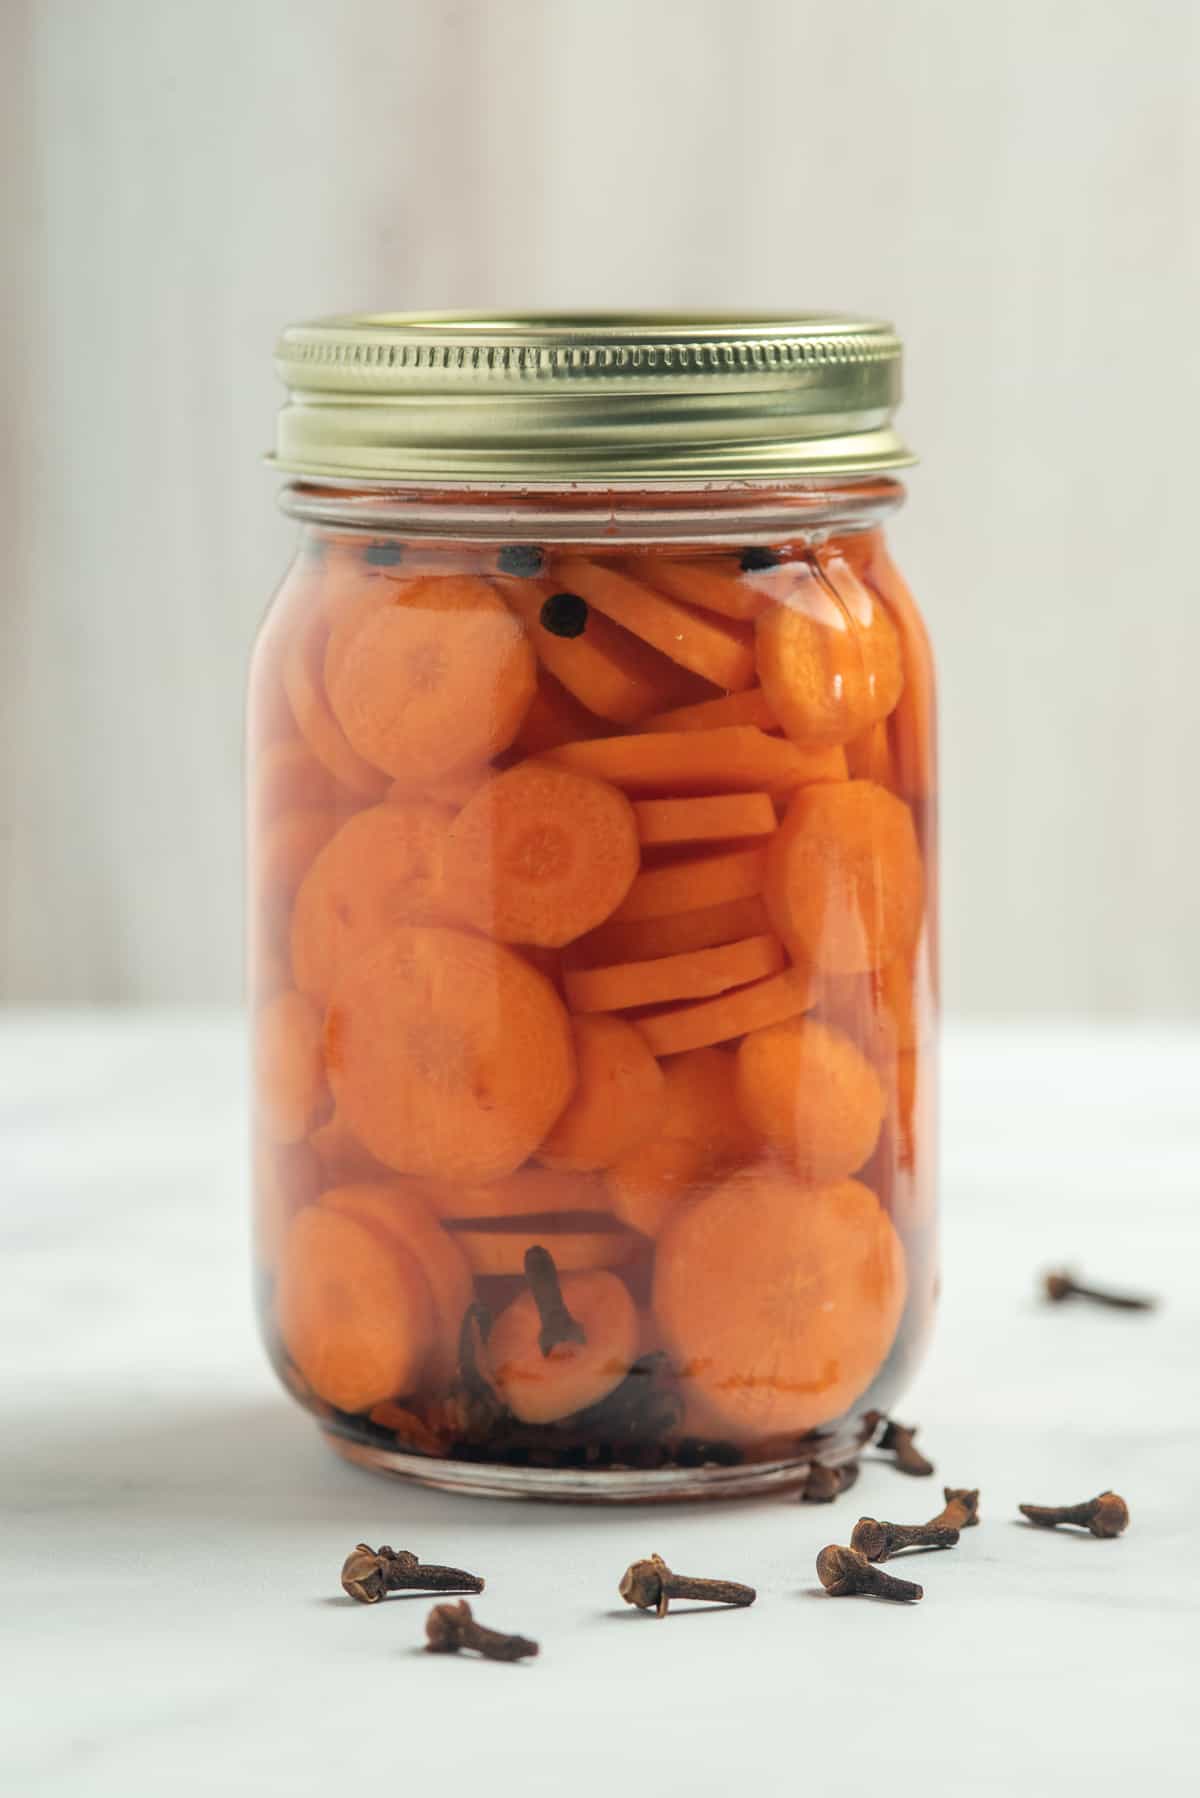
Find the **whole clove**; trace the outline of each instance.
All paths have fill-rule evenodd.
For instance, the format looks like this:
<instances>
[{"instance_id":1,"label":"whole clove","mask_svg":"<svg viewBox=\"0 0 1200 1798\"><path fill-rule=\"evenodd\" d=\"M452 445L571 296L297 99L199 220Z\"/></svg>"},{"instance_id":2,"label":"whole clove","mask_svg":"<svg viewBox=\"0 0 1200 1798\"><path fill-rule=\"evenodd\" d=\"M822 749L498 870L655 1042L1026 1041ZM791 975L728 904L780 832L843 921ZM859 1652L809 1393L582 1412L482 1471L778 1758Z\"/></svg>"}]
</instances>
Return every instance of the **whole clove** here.
<instances>
[{"instance_id":1,"label":"whole clove","mask_svg":"<svg viewBox=\"0 0 1200 1798\"><path fill-rule=\"evenodd\" d=\"M746 572L763 571L777 566L781 560L779 552L766 546L750 546L742 550L739 560L741 569Z\"/></svg>"},{"instance_id":2,"label":"whole clove","mask_svg":"<svg viewBox=\"0 0 1200 1798\"><path fill-rule=\"evenodd\" d=\"M1057 1270L1045 1274L1043 1281L1043 1295L1050 1303L1060 1303L1069 1299L1078 1298L1101 1306L1131 1311L1150 1311L1157 1307L1157 1299L1147 1295L1139 1295L1081 1283L1067 1270Z\"/></svg>"},{"instance_id":3,"label":"whole clove","mask_svg":"<svg viewBox=\"0 0 1200 1798\"><path fill-rule=\"evenodd\" d=\"M816 1460L810 1466L806 1480L800 1491L800 1503L828 1503L853 1486L859 1475L859 1465L857 1461L846 1462L838 1466L828 1466Z\"/></svg>"},{"instance_id":4,"label":"whole clove","mask_svg":"<svg viewBox=\"0 0 1200 1798\"><path fill-rule=\"evenodd\" d=\"M564 1300L556 1266L549 1251L538 1244L527 1249L524 1259L525 1275L538 1310L541 1324L538 1340L542 1356L547 1359L556 1347L569 1342L586 1343L586 1333L583 1326L570 1312Z\"/></svg>"},{"instance_id":5,"label":"whole clove","mask_svg":"<svg viewBox=\"0 0 1200 1798\"><path fill-rule=\"evenodd\" d=\"M979 1489L952 1488L943 1487L945 1503L943 1509L937 1516L929 1520L929 1527L944 1527L959 1530L978 1525Z\"/></svg>"},{"instance_id":6,"label":"whole clove","mask_svg":"<svg viewBox=\"0 0 1200 1798\"><path fill-rule=\"evenodd\" d=\"M898 1602L914 1602L923 1598L923 1587L917 1583L890 1576L874 1565L860 1552L851 1547L830 1544L821 1550L816 1561L816 1570L822 1585L831 1596L871 1596Z\"/></svg>"},{"instance_id":7,"label":"whole clove","mask_svg":"<svg viewBox=\"0 0 1200 1798\"><path fill-rule=\"evenodd\" d=\"M895 1457L895 1465L900 1472L922 1478L933 1474L934 1466L915 1446L914 1439L920 1426L904 1426L888 1419L876 1446L884 1453L892 1453Z\"/></svg>"},{"instance_id":8,"label":"whole clove","mask_svg":"<svg viewBox=\"0 0 1200 1798\"><path fill-rule=\"evenodd\" d=\"M369 1604L377 1603L387 1592L405 1590L462 1591L478 1593L484 1589L484 1581L481 1577L454 1567L421 1563L415 1554L406 1550L396 1551L386 1544L376 1550L361 1542L347 1557L341 1570L341 1583L347 1594L359 1602Z\"/></svg>"},{"instance_id":9,"label":"whole clove","mask_svg":"<svg viewBox=\"0 0 1200 1798\"><path fill-rule=\"evenodd\" d=\"M540 1650L537 1642L516 1634L507 1634L487 1628L476 1621L469 1603L463 1600L435 1605L426 1620L427 1650L433 1653L456 1653L464 1649L476 1652L485 1658L510 1662L539 1655Z\"/></svg>"},{"instance_id":10,"label":"whole clove","mask_svg":"<svg viewBox=\"0 0 1200 1798\"><path fill-rule=\"evenodd\" d=\"M861 1516L852 1532L850 1546L871 1562L881 1562L908 1548L947 1548L955 1546L959 1539L959 1529L936 1524L902 1525Z\"/></svg>"},{"instance_id":11,"label":"whole clove","mask_svg":"<svg viewBox=\"0 0 1200 1798\"><path fill-rule=\"evenodd\" d=\"M736 1582L685 1576L674 1573L658 1554L629 1565L619 1583L619 1592L626 1602L644 1610L654 1610L660 1619L667 1615L670 1599L689 1598L725 1605L743 1607L753 1604L757 1596L756 1588Z\"/></svg>"},{"instance_id":12,"label":"whole clove","mask_svg":"<svg viewBox=\"0 0 1200 1798\"><path fill-rule=\"evenodd\" d=\"M1030 1522L1042 1527L1054 1527L1065 1524L1085 1528L1097 1538L1116 1538L1127 1528L1130 1520L1128 1506L1123 1498L1111 1491L1106 1491L1089 1501L1071 1506L1050 1507L1021 1503L1018 1508Z\"/></svg>"}]
</instances>

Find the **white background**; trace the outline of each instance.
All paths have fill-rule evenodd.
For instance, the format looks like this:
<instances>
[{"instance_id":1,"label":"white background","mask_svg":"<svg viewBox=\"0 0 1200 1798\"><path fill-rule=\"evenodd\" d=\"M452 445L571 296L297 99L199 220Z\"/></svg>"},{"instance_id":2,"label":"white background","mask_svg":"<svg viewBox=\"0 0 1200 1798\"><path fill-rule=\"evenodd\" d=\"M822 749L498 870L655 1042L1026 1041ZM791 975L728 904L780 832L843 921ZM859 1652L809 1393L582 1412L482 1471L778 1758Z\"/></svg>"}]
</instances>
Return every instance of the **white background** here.
<instances>
[{"instance_id":1,"label":"white background","mask_svg":"<svg viewBox=\"0 0 1200 1798\"><path fill-rule=\"evenodd\" d=\"M0 471L0 908L0 993L23 999L203 999L234 996L239 982L239 712L247 645L290 542L257 455L269 444L276 396L269 351L282 321L338 308L456 306L843 307L893 316L910 345L905 430L924 458L896 538L942 651L948 998L955 1010L1187 1015L1200 1010L1195 783L1200 618L1195 503L1200 297L1200 9L1184 0L695 0L9 0L0 13L0 111L16 206L3 243L17 279L0 364L9 392Z\"/></svg>"}]
</instances>

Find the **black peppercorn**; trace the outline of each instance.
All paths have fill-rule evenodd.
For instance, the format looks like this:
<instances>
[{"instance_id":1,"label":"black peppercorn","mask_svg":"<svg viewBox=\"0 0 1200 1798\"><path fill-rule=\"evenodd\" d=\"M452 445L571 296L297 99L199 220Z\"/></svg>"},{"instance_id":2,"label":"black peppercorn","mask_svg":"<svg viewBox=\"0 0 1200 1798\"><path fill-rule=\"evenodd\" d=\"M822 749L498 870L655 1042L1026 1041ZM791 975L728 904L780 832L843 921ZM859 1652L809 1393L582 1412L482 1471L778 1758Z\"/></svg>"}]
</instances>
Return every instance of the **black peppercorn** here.
<instances>
[{"instance_id":1,"label":"black peppercorn","mask_svg":"<svg viewBox=\"0 0 1200 1798\"><path fill-rule=\"evenodd\" d=\"M542 627L556 636L572 639L582 635L587 625L588 607L584 598L572 593L562 592L551 596L544 602L539 615Z\"/></svg>"}]
</instances>

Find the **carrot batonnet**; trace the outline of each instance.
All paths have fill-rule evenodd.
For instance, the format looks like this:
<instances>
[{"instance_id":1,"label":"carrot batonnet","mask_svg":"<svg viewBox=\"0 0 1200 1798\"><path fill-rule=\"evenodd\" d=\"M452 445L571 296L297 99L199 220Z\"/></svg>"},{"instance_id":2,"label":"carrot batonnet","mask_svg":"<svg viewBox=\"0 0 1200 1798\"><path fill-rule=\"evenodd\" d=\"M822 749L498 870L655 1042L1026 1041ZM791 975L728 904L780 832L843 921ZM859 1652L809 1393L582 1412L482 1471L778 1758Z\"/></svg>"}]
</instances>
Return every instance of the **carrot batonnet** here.
<instances>
[{"instance_id":1,"label":"carrot batonnet","mask_svg":"<svg viewBox=\"0 0 1200 1798\"><path fill-rule=\"evenodd\" d=\"M576 1076L568 1015L550 982L512 950L467 933L438 927L401 927L358 958L341 975L326 1012L324 1039L326 1063L337 1106L352 1131L379 1160L399 1172L483 1181L514 1171L534 1152L571 1097Z\"/></svg>"},{"instance_id":2,"label":"carrot batonnet","mask_svg":"<svg viewBox=\"0 0 1200 1798\"><path fill-rule=\"evenodd\" d=\"M758 1170L732 1177L710 1195L674 1212L658 1241L652 1298L657 1319L686 1389L693 1385L739 1441L813 1429L836 1418L865 1392L888 1352L902 1313L907 1283L903 1248L873 1192L852 1180L801 1193L785 1175Z\"/></svg>"},{"instance_id":3,"label":"carrot batonnet","mask_svg":"<svg viewBox=\"0 0 1200 1798\"><path fill-rule=\"evenodd\" d=\"M752 635L743 625L700 612L650 588L613 567L576 556L563 556L555 563L554 576L562 588L580 596L615 623L650 643L653 648L717 687L735 692L749 686L754 679L755 651Z\"/></svg>"},{"instance_id":4,"label":"carrot batonnet","mask_svg":"<svg viewBox=\"0 0 1200 1798\"><path fill-rule=\"evenodd\" d=\"M753 726L730 726L704 731L652 732L570 743L552 751L548 759L636 793L670 796L751 791L787 792L805 783L844 778L845 754L824 749L812 752L767 734Z\"/></svg>"},{"instance_id":5,"label":"carrot batonnet","mask_svg":"<svg viewBox=\"0 0 1200 1798\"><path fill-rule=\"evenodd\" d=\"M673 560L657 554L627 561L627 567L632 575L679 601L737 620L750 621L757 617L779 593L785 569L761 570L748 579L733 557L710 557L693 560Z\"/></svg>"},{"instance_id":6,"label":"carrot batonnet","mask_svg":"<svg viewBox=\"0 0 1200 1798\"><path fill-rule=\"evenodd\" d=\"M567 1000L574 1013L610 1012L681 1000L710 997L778 972L787 960L781 944L772 935L759 935L742 941L683 954L620 965L566 971L564 978Z\"/></svg>"},{"instance_id":7,"label":"carrot batonnet","mask_svg":"<svg viewBox=\"0 0 1200 1798\"><path fill-rule=\"evenodd\" d=\"M566 1171L587 1171L607 1167L650 1136L657 1126L663 1101L664 1079L661 1069L638 1031L625 1020L605 1015L573 1017L572 1029L577 1075L575 1092L538 1151L538 1159L548 1168Z\"/></svg>"},{"instance_id":8,"label":"carrot batonnet","mask_svg":"<svg viewBox=\"0 0 1200 1798\"><path fill-rule=\"evenodd\" d=\"M767 703L760 687L756 687L653 715L644 721L644 730L658 732L700 731L739 725L756 727L766 732L778 730L778 724Z\"/></svg>"},{"instance_id":9,"label":"carrot batonnet","mask_svg":"<svg viewBox=\"0 0 1200 1798\"><path fill-rule=\"evenodd\" d=\"M643 870L635 879L622 903L610 914L616 922L633 922L676 914L694 907L712 905L754 896L763 890L767 852L761 843L688 857Z\"/></svg>"},{"instance_id":10,"label":"carrot batonnet","mask_svg":"<svg viewBox=\"0 0 1200 1798\"><path fill-rule=\"evenodd\" d=\"M372 605L326 671L329 702L350 744L369 764L403 780L434 779L488 760L512 743L533 697L536 680L535 656L524 629L487 582L468 575L428 580L392 589L387 604Z\"/></svg>"},{"instance_id":11,"label":"carrot batonnet","mask_svg":"<svg viewBox=\"0 0 1200 1798\"><path fill-rule=\"evenodd\" d=\"M737 1088L741 1111L771 1145L788 1156L799 1180L809 1187L827 1185L861 1169L874 1149L887 1107L883 1085L874 1067L846 1036L810 1018L797 1018L749 1033L739 1046Z\"/></svg>"},{"instance_id":12,"label":"carrot batonnet","mask_svg":"<svg viewBox=\"0 0 1200 1798\"><path fill-rule=\"evenodd\" d=\"M310 867L297 894L291 924L291 952L295 981L300 990L320 999L327 997L342 969L394 927L405 922L433 921L446 914L441 898L447 834L454 815L449 808L420 800L403 803L390 801L354 814L323 848Z\"/></svg>"},{"instance_id":13,"label":"carrot batonnet","mask_svg":"<svg viewBox=\"0 0 1200 1798\"><path fill-rule=\"evenodd\" d=\"M855 973L882 966L912 950L921 926L924 884L920 851L911 814L902 799L873 783L856 781L835 785L818 785L801 789L791 800L785 819L768 845L765 899L776 930L796 959L822 972Z\"/></svg>"},{"instance_id":14,"label":"carrot batonnet","mask_svg":"<svg viewBox=\"0 0 1200 1798\"><path fill-rule=\"evenodd\" d=\"M638 1017L635 1024L657 1056L672 1055L696 1048L732 1041L752 1030L766 1027L808 1010L813 1002L812 977L804 968L794 967L712 999L672 1007Z\"/></svg>"},{"instance_id":15,"label":"carrot batonnet","mask_svg":"<svg viewBox=\"0 0 1200 1798\"><path fill-rule=\"evenodd\" d=\"M904 678L898 634L887 611L842 558L825 558L819 563L796 565L792 572L793 584L786 603L770 608L756 624L759 679L769 705L789 739L809 749L843 745L892 712L900 696Z\"/></svg>"},{"instance_id":16,"label":"carrot batonnet","mask_svg":"<svg viewBox=\"0 0 1200 1798\"><path fill-rule=\"evenodd\" d=\"M607 922L571 947L572 967L612 965L692 952L766 933L770 927L765 905L758 895L685 910L677 914L634 922Z\"/></svg>"},{"instance_id":17,"label":"carrot batonnet","mask_svg":"<svg viewBox=\"0 0 1200 1798\"><path fill-rule=\"evenodd\" d=\"M498 1317L487 1341L486 1360L492 1382L514 1415L527 1423L548 1424L598 1403L625 1378L638 1353L639 1325L634 1304L624 1283L609 1272L570 1273L561 1282L562 1300L582 1332L583 1341L563 1341L544 1353L540 1341L542 1320L532 1292L521 1293Z\"/></svg>"},{"instance_id":18,"label":"carrot batonnet","mask_svg":"<svg viewBox=\"0 0 1200 1798\"><path fill-rule=\"evenodd\" d=\"M529 1248L539 1245L549 1247L560 1271L608 1269L624 1266L638 1253L638 1239L629 1231L618 1228L592 1228L550 1229L546 1220L536 1220L521 1230L490 1228L479 1223L453 1224L450 1228L477 1277L510 1277L522 1273Z\"/></svg>"},{"instance_id":19,"label":"carrot batonnet","mask_svg":"<svg viewBox=\"0 0 1200 1798\"><path fill-rule=\"evenodd\" d=\"M278 1328L286 1351L315 1394L344 1412L360 1413L379 1401L411 1391L421 1380L432 1342L433 1302L427 1280L413 1255L357 1219L317 1205L298 1212L289 1230L280 1261L276 1301Z\"/></svg>"},{"instance_id":20,"label":"carrot batonnet","mask_svg":"<svg viewBox=\"0 0 1200 1798\"><path fill-rule=\"evenodd\" d=\"M456 918L504 941L559 948L602 922L616 910L634 883L640 862L636 822L630 801L617 787L546 763L526 762L494 777L462 808L446 836L445 891Z\"/></svg>"},{"instance_id":21,"label":"carrot batonnet","mask_svg":"<svg viewBox=\"0 0 1200 1798\"><path fill-rule=\"evenodd\" d=\"M313 1125L327 1094L322 1060L320 1015L307 998L293 990L284 990L260 1007L255 1030L255 1081L258 1116L265 1134L275 1143L300 1143Z\"/></svg>"},{"instance_id":22,"label":"carrot batonnet","mask_svg":"<svg viewBox=\"0 0 1200 1798\"><path fill-rule=\"evenodd\" d=\"M764 793L746 793L679 799L651 799L634 802L634 811L640 843L644 846L668 846L727 841L771 835L777 822L772 798Z\"/></svg>"}]
</instances>

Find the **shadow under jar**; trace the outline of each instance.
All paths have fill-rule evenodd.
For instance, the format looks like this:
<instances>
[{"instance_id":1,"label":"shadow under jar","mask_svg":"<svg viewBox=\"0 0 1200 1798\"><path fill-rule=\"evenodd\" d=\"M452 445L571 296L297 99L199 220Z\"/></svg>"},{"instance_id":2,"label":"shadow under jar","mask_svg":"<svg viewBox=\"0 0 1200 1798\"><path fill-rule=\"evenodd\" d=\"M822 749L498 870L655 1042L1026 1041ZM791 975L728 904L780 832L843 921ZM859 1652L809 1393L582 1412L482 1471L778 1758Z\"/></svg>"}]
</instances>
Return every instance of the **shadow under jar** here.
<instances>
[{"instance_id":1,"label":"shadow under jar","mask_svg":"<svg viewBox=\"0 0 1200 1798\"><path fill-rule=\"evenodd\" d=\"M281 1378L347 1459L451 1489L570 1498L733 1496L851 1458L908 1381L931 1321L936 1282L933 1135L936 907L933 675L925 630L882 534L909 456L891 428L901 348L888 326L841 318L484 318L394 315L331 320L286 331L278 363L289 390L275 455L301 544L257 640L249 697L249 980L254 1022L256 1247L263 1332Z\"/></svg>"}]
</instances>

